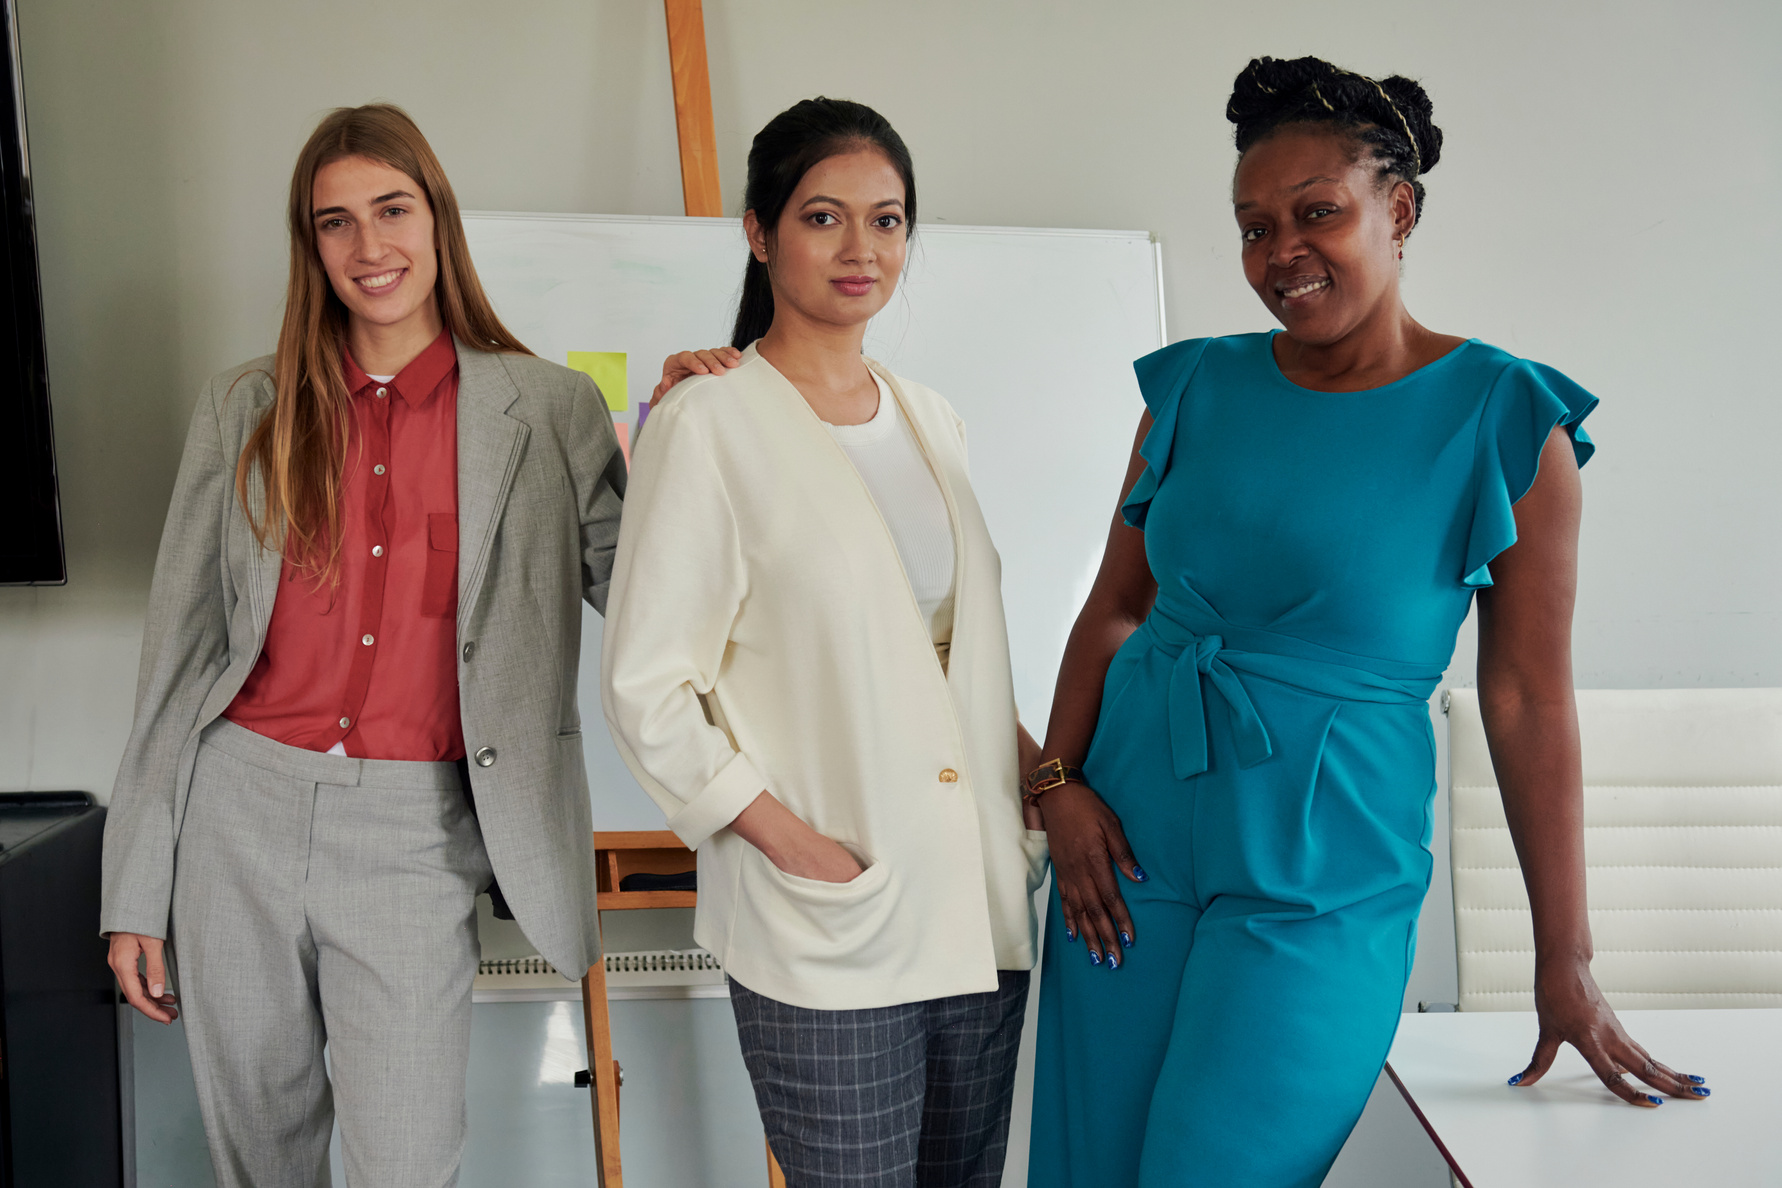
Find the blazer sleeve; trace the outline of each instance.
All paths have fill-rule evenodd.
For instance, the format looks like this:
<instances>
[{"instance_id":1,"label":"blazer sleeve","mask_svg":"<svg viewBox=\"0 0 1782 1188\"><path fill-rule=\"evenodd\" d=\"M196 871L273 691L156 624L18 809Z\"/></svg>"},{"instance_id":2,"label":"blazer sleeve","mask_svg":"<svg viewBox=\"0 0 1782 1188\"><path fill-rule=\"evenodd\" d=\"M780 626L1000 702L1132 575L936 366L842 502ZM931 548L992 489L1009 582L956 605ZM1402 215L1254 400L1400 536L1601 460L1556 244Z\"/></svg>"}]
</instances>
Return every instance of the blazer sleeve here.
<instances>
[{"instance_id":1,"label":"blazer sleeve","mask_svg":"<svg viewBox=\"0 0 1782 1188\"><path fill-rule=\"evenodd\" d=\"M617 747L641 785L666 814L668 826L692 848L724 828L767 787L758 768L707 715L701 698L713 691L747 584L737 522L716 462L694 419L685 415L685 392L650 415L649 428L636 447L605 626L602 651L603 707Z\"/></svg>"},{"instance_id":2,"label":"blazer sleeve","mask_svg":"<svg viewBox=\"0 0 1782 1188\"><path fill-rule=\"evenodd\" d=\"M583 596L599 613L605 614L627 480L626 467L605 399L588 376L576 372L576 387L573 394L569 448L570 467L579 517Z\"/></svg>"},{"instance_id":3,"label":"blazer sleeve","mask_svg":"<svg viewBox=\"0 0 1782 1188\"><path fill-rule=\"evenodd\" d=\"M233 493L234 460L223 448L218 381L213 380L194 410L154 570L138 675L133 726L112 792L104 834L100 930L104 934L121 931L166 938L174 869L174 803L180 768L204 702L229 663L228 624L222 585L223 532Z\"/></svg>"}]
</instances>

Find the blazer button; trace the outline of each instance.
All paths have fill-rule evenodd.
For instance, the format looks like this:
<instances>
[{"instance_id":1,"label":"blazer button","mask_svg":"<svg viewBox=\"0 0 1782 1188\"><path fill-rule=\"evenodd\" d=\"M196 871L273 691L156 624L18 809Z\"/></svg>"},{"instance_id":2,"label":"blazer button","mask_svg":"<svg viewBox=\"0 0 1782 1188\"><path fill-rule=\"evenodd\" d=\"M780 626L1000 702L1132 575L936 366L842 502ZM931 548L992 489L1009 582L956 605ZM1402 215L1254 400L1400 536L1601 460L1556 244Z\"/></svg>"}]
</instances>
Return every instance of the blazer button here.
<instances>
[{"instance_id":1,"label":"blazer button","mask_svg":"<svg viewBox=\"0 0 1782 1188\"><path fill-rule=\"evenodd\" d=\"M485 746L476 751L474 757L475 761L478 765L486 768L492 766L496 762L497 753L493 748Z\"/></svg>"},{"instance_id":2,"label":"blazer button","mask_svg":"<svg viewBox=\"0 0 1782 1188\"><path fill-rule=\"evenodd\" d=\"M940 783L954 783L958 781L958 774L953 768L945 768L939 774L938 778Z\"/></svg>"},{"instance_id":3,"label":"blazer button","mask_svg":"<svg viewBox=\"0 0 1782 1188\"><path fill-rule=\"evenodd\" d=\"M469 662L474 652L475 648L474 641L468 641L463 645L462 652L462 657L465 662Z\"/></svg>"}]
</instances>

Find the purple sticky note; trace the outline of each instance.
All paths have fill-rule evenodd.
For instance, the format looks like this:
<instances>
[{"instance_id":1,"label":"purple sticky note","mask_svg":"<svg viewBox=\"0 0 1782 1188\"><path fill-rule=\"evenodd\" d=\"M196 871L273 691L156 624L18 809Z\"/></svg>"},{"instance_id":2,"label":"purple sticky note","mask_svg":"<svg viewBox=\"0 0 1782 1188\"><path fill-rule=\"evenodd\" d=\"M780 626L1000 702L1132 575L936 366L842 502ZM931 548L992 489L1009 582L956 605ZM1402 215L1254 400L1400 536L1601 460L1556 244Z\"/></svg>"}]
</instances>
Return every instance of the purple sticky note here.
<instances>
[{"instance_id":1,"label":"purple sticky note","mask_svg":"<svg viewBox=\"0 0 1782 1188\"><path fill-rule=\"evenodd\" d=\"M640 431L644 424L650 411L651 405L649 401L640 401L637 406L636 423L636 428Z\"/></svg>"}]
</instances>

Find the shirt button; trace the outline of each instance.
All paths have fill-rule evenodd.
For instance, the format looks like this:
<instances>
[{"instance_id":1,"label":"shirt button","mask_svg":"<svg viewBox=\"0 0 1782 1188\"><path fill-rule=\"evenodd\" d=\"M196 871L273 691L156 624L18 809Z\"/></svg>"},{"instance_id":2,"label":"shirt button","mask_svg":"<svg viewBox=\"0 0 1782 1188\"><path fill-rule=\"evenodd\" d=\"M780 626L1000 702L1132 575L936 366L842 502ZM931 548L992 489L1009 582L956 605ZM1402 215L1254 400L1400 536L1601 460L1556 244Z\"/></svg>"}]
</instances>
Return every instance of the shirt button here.
<instances>
[{"instance_id":1,"label":"shirt button","mask_svg":"<svg viewBox=\"0 0 1782 1188\"><path fill-rule=\"evenodd\" d=\"M384 475L386 472L386 467L382 464L376 464L374 467L374 474L379 475Z\"/></svg>"},{"instance_id":2,"label":"shirt button","mask_svg":"<svg viewBox=\"0 0 1782 1188\"><path fill-rule=\"evenodd\" d=\"M939 774L938 778L940 783L955 783L958 779L958 774L953 768L945 768Z\"/></svg>"},{"instance_id":3,"label":"shirt button","mask_svg":"<svg viewBox=\"0 0 1782 1188\"><path fill-rule=\"evenodd\" d=\"M382 545L374 545L371 551L374 557L380 557L384 554L384 549Z\"/></svg>"},{"instance_id":4,"label":"shirt button","mask_svg":"<svg viewBox=\"0 0 1782 1188\"><path fill-rule=\"evenodd\" d=\"M495 763L497 755L493 748L485 746L476 751L474 757L476 764L482 767L490 767Z\"/></svg>"},{"instance_id":5,"label":"shirt button","mask_svg":"<svg viewBox=\"0 0 1782 1188\"><path fill-rule=\"evenodd\" d=\"M474 641L468 641L463 645L462 652L463 661L467 662L470 661L475 649Z\"/></svg>"},{"instance_id":6,"label":"shirt button","mask_svg":"<svg viewBox=\"0 0 1782 1188\"><path fill-rule=\"evenodd\" d=\"M374 636L369 633L362 636L362 644L369 646L374 643Z\"/></svg>"},{"instance_id":7,"label":"shirt button","mask_svg":"<svg viewBox=\"0 0 1782 1188\"><path fill-rule=\"evenodd\" d=\"M350 718L346 717L339 718L339 726L344 729L350 726Z\"/></svg>"},{"instance_id":8,"label":"shirt button","mask_svg":"<svg viewBox=\"0 0 1782 1188\"><path fill-rule=\"evenodd\" d=\"M387 389L383 387L378 387L375 392L376 397L383 398L387 395Z\"/></svg>"}]
</instances>

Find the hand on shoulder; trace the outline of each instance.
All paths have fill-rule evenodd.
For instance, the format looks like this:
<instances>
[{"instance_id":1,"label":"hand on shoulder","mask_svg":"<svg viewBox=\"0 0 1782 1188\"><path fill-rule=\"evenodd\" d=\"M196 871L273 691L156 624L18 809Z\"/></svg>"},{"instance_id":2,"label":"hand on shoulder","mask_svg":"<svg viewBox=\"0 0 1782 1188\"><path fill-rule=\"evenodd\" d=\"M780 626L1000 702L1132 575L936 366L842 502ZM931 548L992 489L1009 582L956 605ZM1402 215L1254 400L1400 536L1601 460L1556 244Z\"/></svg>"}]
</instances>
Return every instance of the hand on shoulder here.
<instances>
[{"instance_id":1,"label":"hand on shoulder","mask_svg":"<svg viewBox=\"0 0 1782 1188\"><path fill-rule=\"evenodd\" d=\"M656 402L678 383L694 375L722 375L741 365L742 352L733 347L726 346L718 348L684 351L669 356L664 361L661 379L651 393L650 400Z\"/></svg>"}]
</instances>

